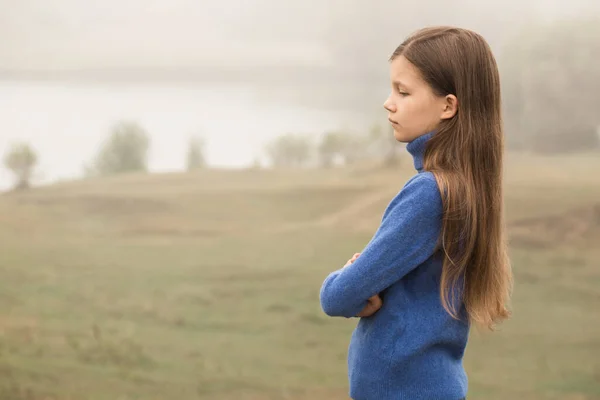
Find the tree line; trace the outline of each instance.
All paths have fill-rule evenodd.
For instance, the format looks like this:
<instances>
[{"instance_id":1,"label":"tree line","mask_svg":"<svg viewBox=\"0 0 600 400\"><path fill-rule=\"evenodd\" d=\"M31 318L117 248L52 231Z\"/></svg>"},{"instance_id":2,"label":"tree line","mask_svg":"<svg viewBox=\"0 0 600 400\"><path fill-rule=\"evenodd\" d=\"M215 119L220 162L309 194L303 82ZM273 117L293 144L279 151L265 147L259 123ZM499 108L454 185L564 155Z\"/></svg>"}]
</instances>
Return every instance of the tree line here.
<instances>
[{"instance_id":1,"label":"tree line","mask_svg":"<svg viewBox=\"0 0 600 400\"><path fill-rule=\"evenodd\" d=\"M83 176L86 178L115 175L125 173L148 171L148 158L151 142L148 132L138 123L131 121L119 121L112 129L93 160L83 166ZM13 174L15 183L14 188L19 190L30 188L33 175L39 160L39 155L31 144L24 142L12 144L4 156L4 166ZM190 137L186 156L186 163L187 171L206 167L205 150L205 141L199 137Z\"/></svg>"},{"instance_id":2,"label":"tree line","mask_svg":"<svg viewBox=\"0 0 600 400\"><path fill-rule=\"evenodd\" d=\"M375 125L368 133L357 133L342 131L326 132L319 136L304 134L284 134L275 138L265 146L263 154L269 168L312 167L328 168L338 165L348 165L367 159L380 159L383 165L393 165L397 160L400 147L396 143L391 130ZM151 145L150 134L139 124L132 121L120 121L113 127L94 158L83 166L83 178L90 178L137 172L148 172L148 156ZM15 189L29 189L39 160L39 155L31 144L23 142L12 145L4 155L4 166L14 175ZM186 169L190 171L208 167L206 156L206 140L198 136L194 136L189 139L185 155ZM258 159L251 167L255 168L263 166Z\"/></svg>"},{"instance_id":3,"label":"tree line","mask_svg":"<svg viewBox=\"0 0 600 400\"><path fill-rule=\"evenodd\" d=\"M341 130L326 132L316 137L312 135L288 133L277 137L266 146L265 153L270 166L278 168L311 167L328 168L341 165L351 165L362 161L371 160L377 161L383 166L395 165L398 161L401 148L395 140L391 127L384 128L379 125L375 125L367 132L353 132Z\"/></svg>"}]
</instances>

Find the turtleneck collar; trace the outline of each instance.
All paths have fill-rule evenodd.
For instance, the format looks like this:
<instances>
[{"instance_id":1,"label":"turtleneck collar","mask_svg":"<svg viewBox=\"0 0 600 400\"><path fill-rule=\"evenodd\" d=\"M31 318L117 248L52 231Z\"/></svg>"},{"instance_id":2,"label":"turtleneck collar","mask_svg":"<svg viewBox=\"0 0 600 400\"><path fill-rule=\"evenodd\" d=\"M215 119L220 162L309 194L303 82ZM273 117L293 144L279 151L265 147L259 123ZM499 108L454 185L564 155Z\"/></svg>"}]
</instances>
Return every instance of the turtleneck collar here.
<instances>
[{"instance_id":1,"label":"turtleneck collar","mask_svg":"<svg viewBox=\"0 0 600 400\"><path fill-rule=\"evenodd\" d=\"M423 160L427 142L433 136L435 132L430 132L418 137L412 141L407 144L406 148L408 152L412 155L415 169L419 172L421 172L423 168Z\"/></svg>"}]
</instances>

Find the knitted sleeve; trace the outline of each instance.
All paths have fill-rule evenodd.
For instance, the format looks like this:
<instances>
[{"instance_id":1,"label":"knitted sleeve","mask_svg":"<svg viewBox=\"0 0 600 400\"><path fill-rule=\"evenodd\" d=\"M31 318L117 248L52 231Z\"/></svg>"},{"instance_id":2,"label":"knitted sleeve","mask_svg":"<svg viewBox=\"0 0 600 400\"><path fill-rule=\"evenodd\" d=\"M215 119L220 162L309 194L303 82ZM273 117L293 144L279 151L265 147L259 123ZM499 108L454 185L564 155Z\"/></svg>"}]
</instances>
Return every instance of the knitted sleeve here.
<instances>
[{"instance_id":1,"label":"knitted sleeve","mask_svg":"<svg viewBox=\"0 0 600 400\"><path fill-rule=\"evenodd\" d=\"M323 282L320 292L321 307L327 315L350 318L356 316L366 305L369 298L379 293L401 279L410 272L428 259L434 253L441 230L443 208L440 193L434 175L429 172L422 172L411 178L389 204L384 213L380 226L357 260L352 264L331 273Z\"/></svg>"}]
</instances>

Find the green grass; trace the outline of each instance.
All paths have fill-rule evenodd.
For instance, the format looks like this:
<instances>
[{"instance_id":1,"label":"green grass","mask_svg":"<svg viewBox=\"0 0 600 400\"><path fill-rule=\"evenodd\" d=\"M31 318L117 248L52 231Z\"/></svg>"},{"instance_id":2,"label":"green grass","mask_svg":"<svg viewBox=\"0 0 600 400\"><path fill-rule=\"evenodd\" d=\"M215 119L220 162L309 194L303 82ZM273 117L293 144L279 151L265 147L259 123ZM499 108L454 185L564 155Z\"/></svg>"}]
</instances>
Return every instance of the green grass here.
<instances>
[{"instance_id":1,"label":"green grass","mask_svg":"<svg viewBox=\"0 0 600 400\"><path fill-rule=\"evenodd\" d=\"M359 170L303 171L207 171L189 175L133 176L58 185L0 197L0 399L14 400L237 399L347 399L346 350L356 320L330 319L321 313L317 295L325 274L340 266L369 240L388 201L412 172L407 164L401 171ZM469 399L558 399L587 400L600 398L600 259L600 221L585 211L600 203L600 160L592 155L582 161L574 158L511 159L507 170L506 199L516 283L512 307L515 315L493 335L473 331L464 363L470 380Z\"/></svg>"}]
</instances>

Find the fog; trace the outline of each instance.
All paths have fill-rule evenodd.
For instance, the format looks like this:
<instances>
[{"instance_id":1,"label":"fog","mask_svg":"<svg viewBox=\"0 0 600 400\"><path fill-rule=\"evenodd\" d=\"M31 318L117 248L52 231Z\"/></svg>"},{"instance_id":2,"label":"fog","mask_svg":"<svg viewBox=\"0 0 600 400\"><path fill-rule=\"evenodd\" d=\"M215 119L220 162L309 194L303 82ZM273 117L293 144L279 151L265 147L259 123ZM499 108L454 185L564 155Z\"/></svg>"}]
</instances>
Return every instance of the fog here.
<instances>
[{"instance_id":1,"label":"fog","mask_svg":"<svg viewBox=\"0 0 600 400\"><path fill-rule=\"evenodd\" d=\"M260 156L267 140L290 131L317 135L328 129L343 128L363 129L380 118L379 109L387 90L387 56L406 34L423 24L454 24L480 30L499 53L505 40L532 21L544 21L599 12L597 1L517 1L481 3L469 0L454 2L379 2L367 5L359 1L309 1L289 3L262 0L226 2L111 0L96 4L71 0L51 2L30 0L17 2L3 0L0 31L4 40L0 44L0 152L4 153L12 142L28 141L40 155L37 183L80 177L82 165L90 159L113 124L120 119L135 120L147 130L153 142L148 165L154 171L180 170L188 136L200 133L206 140L207 160L214 166L244 167ZM0 186L7 189L11 182L5 170L1 175Z\"/></svg>"},{"instance_id":2,"label":"fog","mask_svg":"<svg viewBox=\"0 0 600 400\"><path fill-rule=\"evenodd\" d=\"M389 56L410 32L425 25L454 25L479 31L489 41L500 68L505 136L504 205L515 284L511 318L489 337L473 331L463 364L469 377L469 399L504 400L508 399L591 400L599 397L600 269L600 0L421 0L204 1L200 0L0 0L0 331L0 400L129 400L133 399L258 400L347 400L347 349L356 319L328 318L319 303L319 288L325 278L369 242L391 200L415 172L413 160L395 140L382 105L389 93ZM416 330L409 324L399 335Z\"/></svg>"}]
</instances>

